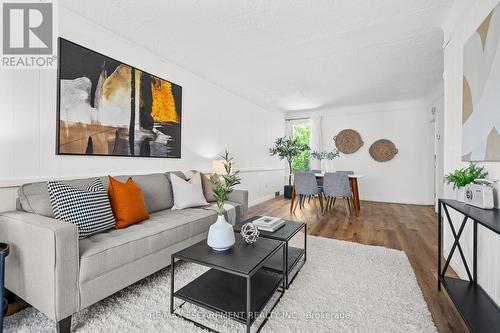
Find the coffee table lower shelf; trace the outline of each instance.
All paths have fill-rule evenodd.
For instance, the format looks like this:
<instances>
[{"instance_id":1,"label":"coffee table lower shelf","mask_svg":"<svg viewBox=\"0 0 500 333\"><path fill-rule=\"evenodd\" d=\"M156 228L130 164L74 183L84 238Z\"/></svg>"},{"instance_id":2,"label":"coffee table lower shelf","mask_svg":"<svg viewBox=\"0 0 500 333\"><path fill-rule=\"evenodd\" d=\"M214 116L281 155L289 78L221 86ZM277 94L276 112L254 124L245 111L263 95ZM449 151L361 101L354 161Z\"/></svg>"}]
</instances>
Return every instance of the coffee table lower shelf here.
<instances>
[{"instance_id":1,"label":"coffee table lower shelf","mask_svg":"<svg viewBox=\"0 0 500 333\"><path fill-rule=\"evenodd\" d=\"M206 272L191 282L174 293L174 297L181 299L187 302L226 316L243 324L247 325L247 310L246 306L247 288L247 280L245 277L228 273L214 269L211 269ZM274 294L278 292L281 296L282 292L279 287L283 284L283 279L281 275L269 271L259 270L251 279L251 309L250 322L253 323ZM199 324L191 320L194 324Z\"/></svg>"},{"instance_id":2,"label":"coffee table lower shelf","mask_svg":"<svg viewBox=\"0 0 500 333\"><path fill-rule=\"evenodd\" d=\"M305 249L288 246L287 261L287 272L291 272L299 261L305 254ZM281 253L277 253L263 266L266 268L273 271L277 272L281 272L282 268L282 257Z\"/></svg>"}]
</instances>

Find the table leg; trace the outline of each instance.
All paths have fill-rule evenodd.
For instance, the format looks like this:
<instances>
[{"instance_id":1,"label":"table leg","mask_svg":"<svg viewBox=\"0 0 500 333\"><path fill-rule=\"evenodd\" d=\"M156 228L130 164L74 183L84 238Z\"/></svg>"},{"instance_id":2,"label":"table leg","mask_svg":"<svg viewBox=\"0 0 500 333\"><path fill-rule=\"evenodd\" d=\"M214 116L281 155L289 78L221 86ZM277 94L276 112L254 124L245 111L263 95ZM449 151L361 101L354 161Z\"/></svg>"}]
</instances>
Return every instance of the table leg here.
<instances>
[{"instance_id":1,"label":"table leg","mask_svg":"<svg viewBox=\"0 0 500 333\"><path fill-rule=\"evenodd\" d=\"M475 219L474 221L473 230L473 283L476 284L477 284L477 240L478 234L477 236L478 228L478 223Z\"/></svg>"},{"instance_id":2,"label":"table leg","mask_svg":"<svg viewBox=\"0 0 500 333\"><path fill-rule=\"evenodd\" d=\"M171 270L170 274L171 282L170 304L170 313L173 314L174 310L174 270L175 260L173 256L171 256Z\"/></svg>"},{"instance_id":3,"label":"table leg","mask_svg":"<svg viewBox=\"0 0 500 333\"><path fill-rule=\"evenodd\" d=\"M286 241L285 244L283 251L283 274L284 274L283 278L287 280L285 282L284 280L284 285L287 290L289 286L289 281L288 262L288 241Z\"/></svg>"},{"instance_id":4,"label":"table leg","mask_svg":"<svg viewBox=\"0 0 500 333\"><path fill-rule=\"evenodd\" d=\"M290 211L290 213L292 213L295 199L296 194L295 191L295 187L293 184L291 194Z\"/></svg>"},{"instance_id":5,"label":"table leg","mask_svg":"<svg viewBox=\"0 0 500 333\"><path fill-rule=\"evenodd\" d=\"M438 289L439 292L441 289L441 265L442 245L442 218L441 207L441 203L442 202L438 201L438 239L437 268Z\"/></svg>"},{"instance_id":6,"label":"table leg","mask_svg":"<svg viewBox=\"0 0 500 333\"><path fill-rule=\"evenodd\" d=\"M285 242L285 246L283 246L283 293L286 291L284 290L289 288L288 282L288 242ZM286 278L286 282L285 280Z\"/></svg>"},{"instance_id":7,"label":"table leg","mask_svg":"<svg viewBox=\"0 0 500 333\"><path fill-rule=\"evenodd\" d=\"M350 178L353 195L353 200L355 212L356 217L359 217L360 211L360 205L359 194L357 178Z\"/></svg>"},{"instance_id":8,"label":"table leg","mask_svg":"<svg viewBox=\"0 0 500 333\"><path fill-rule=\"evenodd\" d=\"M4 261L5 259L2 252L1 256L0 269L0 332L3 332L3 328L4 308Z\"/></svg>"},{"instance_id":9,"label":"table leg","mask_svg":"<svg viewBox=\"0 0 500 333\"><path fill-rule=\"evenodd\" d=\"M4 303L8 300L4 299L4 292L5 270L5 260L9 253L9 248L8 244L2 243L0 243L0 333L4 332L3 331L3 319L5 314L4 311Z\"/></svg>"},{"instance_id":10,"label":"table leg","mask_svg":"<svg viewBox=\"0 0 500 333\"><path fill-rule=\"evenodd\" d=\"M307 256L307 224L305 224L304 227L304 263L306 262Z\"/></svg>"},{"instance_id":11,"label":"table leg","mask_svg":"<svg viewBox=\"0 0 500 333\"><path fill-rule=\"evenodd\" d=\"M246 332L249 333L250 333L251 323L251 280L251 276L248 276L247 279L247 283L246 308L247 313L246 328Z\"/></svg>"}]
</instances>

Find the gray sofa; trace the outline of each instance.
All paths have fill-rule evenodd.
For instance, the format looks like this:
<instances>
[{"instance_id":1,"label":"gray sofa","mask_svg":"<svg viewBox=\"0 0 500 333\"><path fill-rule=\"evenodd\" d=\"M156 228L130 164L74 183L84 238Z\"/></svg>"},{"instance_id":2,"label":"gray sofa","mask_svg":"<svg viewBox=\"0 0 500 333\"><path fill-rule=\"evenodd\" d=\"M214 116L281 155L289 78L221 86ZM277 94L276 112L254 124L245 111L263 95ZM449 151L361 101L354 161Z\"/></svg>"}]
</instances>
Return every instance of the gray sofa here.
<instances>
[{"instance_id":1,"label":"gray sofa","mask_svg":"<svg viewBox=\"0 0 500 333\"><path fill-rule=\"evenodd\" d=\"M103 299L169 265L171 254L206 238L209 226L217 220L216 211L204 208L196 208L181 210L171 210L173 203L173 195L168 173L132 176L135 182L141 186L150 215L149 220L118 230L113 229L78 241L76 225L54 219L48 195L46 182L26 184L19 188L17 211L0 213L0 240L10 244L11 252L7 258L5 283L6 288L25 300L48 317L57 322L58 331L69 331L71 324L71 315ZM248 192L241 190L234 190L229 199L236 207L237 219L244 219L248 206ZM90 179L61 181L71 186L84 187ZM109 183L107 177L100 177L106 189ZM118 179L125 180L128 176L119 176ZM183 172L174 172L178 175L184 177Z\"/></svg>"}]
</instances>

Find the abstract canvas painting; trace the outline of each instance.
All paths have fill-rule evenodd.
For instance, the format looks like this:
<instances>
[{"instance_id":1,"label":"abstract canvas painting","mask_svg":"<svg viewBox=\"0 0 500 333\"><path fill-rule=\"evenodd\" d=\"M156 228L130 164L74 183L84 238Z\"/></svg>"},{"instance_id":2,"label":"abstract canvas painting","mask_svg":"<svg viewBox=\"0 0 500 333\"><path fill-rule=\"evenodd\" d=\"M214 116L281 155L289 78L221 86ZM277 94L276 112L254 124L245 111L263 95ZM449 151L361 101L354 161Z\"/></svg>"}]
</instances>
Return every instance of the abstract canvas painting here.
<instances>
[{"instance_id":1,"label":"abstract canvas painting","mask_svg":"<svg viewBox=\"0 0 500 333\"><path fill-rule=\"evenodd\" d=\"M500 51L499 47L500 31L500 4L489 14L466 43L464 47L463 72L462 136L462 161L500 161Z\"/></svg>"},{"instance_id":2,"label":"abstract canvas painting","mask_svg":"<svg viewBox=\"0 0 500 333\"><path fill-rule=\"evenodd\" d=\"M181 158L181 143L182 87L64 39L59 38L58 115L57 154L74 155L127 156Z\"/></svg>"}]
</instances>

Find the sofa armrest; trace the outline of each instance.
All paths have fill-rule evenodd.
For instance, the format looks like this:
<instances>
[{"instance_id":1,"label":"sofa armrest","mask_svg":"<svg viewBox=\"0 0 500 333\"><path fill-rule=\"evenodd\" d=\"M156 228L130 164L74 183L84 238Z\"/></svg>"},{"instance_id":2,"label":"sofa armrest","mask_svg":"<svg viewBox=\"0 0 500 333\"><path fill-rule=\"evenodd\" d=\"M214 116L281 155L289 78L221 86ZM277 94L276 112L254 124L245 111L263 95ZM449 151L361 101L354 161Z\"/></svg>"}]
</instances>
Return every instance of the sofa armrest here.
<instances>
[{"instance_id":1,"label":"sofa armrest","mask_svg":"<svg viewBox=\"0 0 500 333\"><path fill-rule=\"evenodd\" d=\"M79 310L79 296L78 281L79 263L78 234L76 225L39 215L18 211L0 213L0 241L10 243L10 253L6 260L5 283L6 288L10 290L55 321L59 321L71 315Z\"/></svg>"},{"instance_id":2,"label":"sofa armrest","mask_svg":"<svg viewBox=\"0 0 500 333\"><path fill-rule=\"evenodd\" d=\"M248 209L248 192L247 190L243 190L235 189L228 196L228 200L239 204L242 206L242 220L246 217Z\"/></svg>"}]
</instances>

